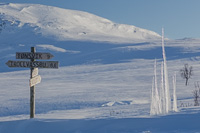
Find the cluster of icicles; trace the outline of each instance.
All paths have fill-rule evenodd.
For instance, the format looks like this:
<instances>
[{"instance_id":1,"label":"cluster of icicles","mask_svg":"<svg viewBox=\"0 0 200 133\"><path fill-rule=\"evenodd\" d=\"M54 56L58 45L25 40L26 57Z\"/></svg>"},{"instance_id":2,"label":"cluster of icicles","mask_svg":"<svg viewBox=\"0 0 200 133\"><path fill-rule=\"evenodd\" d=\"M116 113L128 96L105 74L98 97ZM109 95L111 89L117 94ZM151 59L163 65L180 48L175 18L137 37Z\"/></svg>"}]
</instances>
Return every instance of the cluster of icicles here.
<instances>
[{"instance_id":1,"label":"cluster of icicles","mask_svg":"<svg viewBox=\"0 0 200 133\"><path fill-rule=\"evenodd\" d=\"M164 31L162 28L162 46L163 60L161 64L161 75L160 86L158 89L157 76L157 63L155 59L154 70L154 75L152 83L151 100L150 114L153 115L166 114L170 112L171 110L171 100L169 88L168 73L167 65L166 61L166 57L164 43ZM174 74L173 79L173 111L177 112L178 111L177 106L176 87L176 74Z\"/></svg>"}]
</instances>

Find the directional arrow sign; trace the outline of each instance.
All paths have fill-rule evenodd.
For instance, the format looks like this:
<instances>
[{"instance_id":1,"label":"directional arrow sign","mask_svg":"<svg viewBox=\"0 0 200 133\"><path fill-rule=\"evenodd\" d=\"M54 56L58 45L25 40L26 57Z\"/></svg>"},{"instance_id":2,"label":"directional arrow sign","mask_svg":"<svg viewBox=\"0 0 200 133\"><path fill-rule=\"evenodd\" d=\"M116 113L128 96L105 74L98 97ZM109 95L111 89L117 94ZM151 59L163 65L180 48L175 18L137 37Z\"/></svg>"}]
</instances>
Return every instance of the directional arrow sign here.
<instances>
[{"instance_id":1,"label":"directional arrow sign","mask_svg":"<svg viewBox=\"0 0 200 133\"><path fill-rule=\"evenodd\" d=\"M29 84L30 82L30 87L34 86L39 83L41 82L41 76L39 75L36 76L30 79Z\"/></svg>"},{"instance_id":2,"label":"directional arrow sign","mask_svg":"<svg viewBox=\"0 0 200 133\"><path fill-rule=\"evenodd\" d=\"M47 60L53 58L51 57L55 57L51 54L49 53L42 53L34 52L36 53L28 52L16 52L16 59L38 59Z\"/></svg>"},{"instance_id":3,"label":"directional arrow sign","mask_svg":"<svg viewBox=\"0 0 200 133\"><path fill-rule=\"evenodd\" d=\"M58 61L32 61L34 62L28 61L13 61L9 60L6 64L7 66L12 67L16 67L31 68L58 68L59 64Z\"/></svg>"}]
</instances>

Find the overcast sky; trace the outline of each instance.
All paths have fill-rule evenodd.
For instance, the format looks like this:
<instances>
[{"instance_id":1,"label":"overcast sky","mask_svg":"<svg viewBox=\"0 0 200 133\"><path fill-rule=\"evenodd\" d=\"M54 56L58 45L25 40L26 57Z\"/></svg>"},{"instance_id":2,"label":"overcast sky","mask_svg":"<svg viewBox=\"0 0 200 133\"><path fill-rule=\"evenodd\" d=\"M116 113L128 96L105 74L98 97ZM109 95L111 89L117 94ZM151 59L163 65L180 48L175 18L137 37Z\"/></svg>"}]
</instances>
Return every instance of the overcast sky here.
<instances>
[{"instance_id":1,"label":"overcast sky","mask_svg":"<svg viewBox=\"0 0 200 133\"><path fill-rule=\"evenodd\" d=\"M69 9L85 11L108 19L117 23L127 24L132 25L154 31L161 34L161 28L164 27L165 29L165 36L171 39L178 39L186 37L200 38L200 0L0 0L0 2L11 3L30 3L47 5L59 7Z\"/></svg>"}]
</instances>

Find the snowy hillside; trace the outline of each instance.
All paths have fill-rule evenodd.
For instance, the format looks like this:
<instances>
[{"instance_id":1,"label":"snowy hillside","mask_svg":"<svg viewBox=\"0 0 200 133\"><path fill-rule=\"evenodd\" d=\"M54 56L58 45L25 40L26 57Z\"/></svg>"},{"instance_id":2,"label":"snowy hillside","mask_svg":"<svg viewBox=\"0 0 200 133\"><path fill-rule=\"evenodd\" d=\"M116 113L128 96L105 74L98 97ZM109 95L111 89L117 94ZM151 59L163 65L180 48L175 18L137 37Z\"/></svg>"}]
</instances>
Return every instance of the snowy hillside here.
<instances>
[{"instance_id":1,"label":"snowy hillside","mask_svg":"<svg viewBox=\"0 0 200 133\"><path fill-rule=\"evenodd\" d=\"M149 40L155 40L161 37L157 33L140 28L134 26L122 24L118 24L111 21L107 19L99 17L89 13L80 11L70 10L47 6L42 5L20 4L0 4L0 25L1 39L7 37L18 39L25 39L20 37L24 36L24 31L26 31L26 39L34 38L39 40L41 36L51 40L51 39L59 41L74 40L100 41L121 43L124 42L138 42Z\"/></svg>"}]
</instances>

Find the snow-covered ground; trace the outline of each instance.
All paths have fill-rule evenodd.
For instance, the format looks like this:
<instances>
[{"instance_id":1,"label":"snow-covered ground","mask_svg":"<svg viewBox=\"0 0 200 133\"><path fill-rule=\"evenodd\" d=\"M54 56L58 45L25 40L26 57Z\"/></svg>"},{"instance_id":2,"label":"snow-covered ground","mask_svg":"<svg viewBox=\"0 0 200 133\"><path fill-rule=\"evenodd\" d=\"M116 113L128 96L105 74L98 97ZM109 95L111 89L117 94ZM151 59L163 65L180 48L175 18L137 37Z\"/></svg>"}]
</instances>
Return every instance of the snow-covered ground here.
<instances>
[{"instance_id":1,"label":"snow-covered ground","mask_svg":"<svg viewBox=\"0 0 200 133\"><path fill-rule=\"evenodd\" d=\"M29 120L29 87L28 83L29 77L29 70L22 71L1 73L0 84L1 84L0 97L1 106L0 109L0 132L48 132L118 132L167 132L171 131L176 132L188 132L199 131L200 129L197 123L199 118L199 108L193 108L192 90L195 88L193 84L198 79L200 72L198 69L199 65L196 61L182 60L168 61L170 86L172 86L172 76L174 71L178 71L182 66L182 62L188 62L189 64L193 64L195 74L189 82L189 86L185 87L183 79L179 76L177 76L177 87L178 107L180 111L177 113L170 112L170 114L166 116L158 116L156 117L150 116L150 98L151 84L153 73L153 68L154 60L137 59L127 63L108 64L84 65L62 67L57 70L40 69L39 72L42 78L42 82L36 86L36 118L32 120ZM11 126L13 128L7 128Z\"/></svg>"},{"instance_id":2,"label":"snow-covered ground","mask_svg":"<svg viewBox=\"0 0 200 133\"><path fill-rule=\"evenodd\" d=\"M71 120L65 119L48 119L40 118L28 120L27 119L21 120L16 120L8 121L1 123L0 131L3 133L40 133L46 132L51 133L58 133L56 132L63 133L95 133L138 133L167 133L171 132L176 133L198 133L200 129L198 121L199 121L199 112L195 111L200 109L198 108L190 108L189 110L187 109L181 110L185 112L182 114L152 118L139 118L109 119L75 119ZM191 111L198 112L193 114Z\"/></svg>"},{"instance_id":3,"label":"snow-covered ground","mask_svg":"<svg viewBox=\"0 0 200 133\"><path fill-rule=\"evenodd\" d=\"M169 77L169 85L171 98L173 89L172 76L177 72L177 96L179 112L171 112L166 115L154 116L150 116L150 109L152 81L154 74L154 60L156 57L158 62L157 69L158 73L157 77L160 77L160 69L162 58L161 38L157 33L132 26L115 23L103 18L88 13L63 9L40 5L14 4L0 4L0 24L2 25L0 29L0 58L1 62L0 67L0 133L41 133L45 132L52 133L64 133L68 132L77 133L97 133L113 133L128 133L139 132L143 133L160 132L200 132L199 121L200 108L192 106L194 105L192 92L195 88L194 83L199 81L200 69L199 39L192 39L188 38L177 40L166 40L165 44ZM42 78L42 82L36 86L36 115L34 119L29 119L29 86L30 70L26 69L13 68L9 68L4 64L9 60L15 60L15 52L29 52L31 46L35 46L37 52L48 52L54 55L53 60L58 60L60 63L60 69L39 69L39 74ZM185 87L185 80L180 77L180 70L186 62L191 65L194 73L189 81L189 85ZM67 18L62 16L67 14Z\"/></svg>"}]
</instances>

